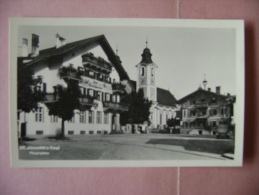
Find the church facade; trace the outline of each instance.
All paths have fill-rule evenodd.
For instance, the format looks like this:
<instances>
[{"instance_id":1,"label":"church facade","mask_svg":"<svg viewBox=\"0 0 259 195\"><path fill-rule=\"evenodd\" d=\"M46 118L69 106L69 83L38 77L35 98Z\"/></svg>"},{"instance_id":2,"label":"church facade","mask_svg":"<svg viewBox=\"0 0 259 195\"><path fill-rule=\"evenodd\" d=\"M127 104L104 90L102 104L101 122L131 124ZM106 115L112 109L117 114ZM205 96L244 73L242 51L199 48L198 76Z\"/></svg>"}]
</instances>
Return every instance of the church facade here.
<instances>
[{"instance_id":1,"label":"church facade","mask_svg":"<svg viewBox=\"0 0 259 195\"><path fill-rule=\"evenodd\" d=\"M145 98L147 98L152 101L152 105L150 109L150 115L149 119L153 128L163 129L167 124L167 120L176 117L176 112L178 109L176 103L177 102L175 98L170 91L160 88L156 86L156 80L159 79L156 74L158 67L152 60L152 55L150 50L147 46L143 51L142 55L142 59L140 63L136 65L138 78L137 79L137 89L143 89Z\"/></svg>"}]
</instances>

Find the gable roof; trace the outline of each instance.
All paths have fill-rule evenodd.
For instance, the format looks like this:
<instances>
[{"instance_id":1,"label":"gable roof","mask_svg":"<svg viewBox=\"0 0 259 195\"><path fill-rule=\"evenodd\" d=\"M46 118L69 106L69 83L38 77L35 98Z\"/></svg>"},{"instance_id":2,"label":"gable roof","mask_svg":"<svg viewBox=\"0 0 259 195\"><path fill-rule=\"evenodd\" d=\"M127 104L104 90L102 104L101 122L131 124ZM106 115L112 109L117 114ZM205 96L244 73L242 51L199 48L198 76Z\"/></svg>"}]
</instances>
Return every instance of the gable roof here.
<instances>
[{"instance_id":1,"label":"gable roof","mask_svg":"<svg viewBox=\"0 0 259 195\"><path fill-rule=\"evenodd\" d=\"M38 56L37 56L30 62L26 64L31 65L33 65L42 62L51 58L53 58L65 55L79 49L91 44L96 43L100 44L100 45L104 51L107 56L109 60L114 66L119 75L121 80L129 80L129 77L127 73L123 67L120 61L111 47L108 42L104 35L99 35L101 36L97 36L77 41L69 43L65 45L58 48L54 47L53 47L46 49L40 51Z\"/></svg>"},{"instance_id":2,"label":"gable roof","mask_svg":"<svg viewBox=\"0 0 259 195\"><path fill-rule=\"evenodd\" d=\"M136 81L132 80L129 80L129 83L131 87L135 92L137 88L137 84Z\"/></svg>"},{"instance_id":3,"label":"gable roof","mask_svg":"<svg viewBox=\"0 0 259 195\"><path fill-rule=\"evenodd\" d=\"M173 95L172 95L170 91L160 88L157 88L157 102L162 105L176 107L176 103L177 101Z\"/></svg>"},{"instance_id":4,"label":"gable roof","mask_svg":"<svg viewBox=\"0 0 259 195\"><path fill-rule=\"evenodd\" d=\"M200 87L201 88L199 88L195 91L185 96L177 101L177 103L181 104L187 101L192 98L198 94L204 94L210 96L222 98L224 98L224 99L228 97L229 96L227 96L213 92L205 90Z\"/></svg>"}]
</instances>

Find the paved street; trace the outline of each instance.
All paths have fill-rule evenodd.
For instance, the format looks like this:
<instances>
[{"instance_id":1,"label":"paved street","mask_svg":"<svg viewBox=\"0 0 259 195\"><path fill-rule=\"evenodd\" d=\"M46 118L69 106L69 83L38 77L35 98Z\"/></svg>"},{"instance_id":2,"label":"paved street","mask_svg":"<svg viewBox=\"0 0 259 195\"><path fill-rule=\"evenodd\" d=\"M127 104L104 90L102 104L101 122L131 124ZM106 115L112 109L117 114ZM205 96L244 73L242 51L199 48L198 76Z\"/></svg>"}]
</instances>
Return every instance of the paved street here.
<instances>
[{"instance_id":1,"label":"paved street","mask_svg":"<svg viewBox=\"0 0 259 195\"><path fill-rule=\"evenodd\" d=\"M23 142L20 147L20 159L36 159L42 160L47 159L88 160L86 159L93 160L101 159L110 160L187 160L191 159L208 160L213 160L217 159L228 160L225 158L221 157L221 154L233 150L233 140L221 140L210 138L188 137L166 134L153 134L127 135L95 135L75 136L71 136L69 141L60 140L45 138L36 138L36 140Z\"/></svg>"}]
</instances>

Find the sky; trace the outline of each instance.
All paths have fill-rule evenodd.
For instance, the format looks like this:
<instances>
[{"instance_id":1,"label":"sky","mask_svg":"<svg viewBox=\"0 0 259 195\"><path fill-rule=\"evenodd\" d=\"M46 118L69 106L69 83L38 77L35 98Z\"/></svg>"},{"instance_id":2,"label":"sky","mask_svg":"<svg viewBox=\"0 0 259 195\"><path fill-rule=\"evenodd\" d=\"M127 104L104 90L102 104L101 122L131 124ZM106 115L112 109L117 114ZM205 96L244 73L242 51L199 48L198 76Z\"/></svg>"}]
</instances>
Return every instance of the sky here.
<instances>
[{"instance_id":1,"label":"sky","mask_svg":"<svg viewBox=\"0 0 259 195\"><path fill-rule=\"evenodd\" d=\"M18 36L18 44L21 46L22 38L27 38L30 42L32 32L40 36L39 50L55 46L55 37L57 33L61 36L65 38L67 43L104 34L110 45L115 51L118 47L118 55L120 56L123 66L132 80L137 80L137 68L135 67L141 60L141 55L146 45L146 40L148 40L148 47L152 54L152 60L158 67L156 71L156 86L168 90L178 99L183 97L198 89L199 86L203 86L202 82L205 76L208 83L206 88L210 87L213 92L217 86L221 86L221 93L225 94L229 93L235 96L236 92L236 64L235 59L236 47L235 43L236 39L235 34L235 29L229 28L211 28L167 27L150 27L114 26L72 26L32 26L23 26L19 27Z\"/></svg>"}]
</instances>

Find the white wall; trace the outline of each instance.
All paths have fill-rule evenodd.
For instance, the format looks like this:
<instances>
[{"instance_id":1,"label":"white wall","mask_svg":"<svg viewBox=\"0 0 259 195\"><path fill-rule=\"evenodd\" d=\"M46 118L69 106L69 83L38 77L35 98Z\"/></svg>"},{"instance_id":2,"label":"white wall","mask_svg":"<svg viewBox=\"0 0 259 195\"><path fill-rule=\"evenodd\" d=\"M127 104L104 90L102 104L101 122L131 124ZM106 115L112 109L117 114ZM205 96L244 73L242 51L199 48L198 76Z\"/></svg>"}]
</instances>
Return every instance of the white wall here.
<instances>
[{"instance_id":1,"label":"white wall","mask_svg":"<svg viewBox=\"0 0 259 195\"><path fill-rule=\"evenodd\" d=\"M94 131L94 134L97 134L97 131L101 131L104 130L108 132L108 133L111 132L112 115L110 112L108 115L108 124L104 124L104 114L103 110L102 103L96 100L94 101L98 103L98 107L95 109L93 109L94 115L94 123L89 123L88 119L89 115L89 111L86 111L86 123L80 123L80 111L75 109L74 114L74 121L73 123L66 121L65 124L65 134L68 134L68 131L73 130L76 135L80 134L80 130L85 130L87 135L88 133L89 135L89 131ZM35 119L35 113L31 112L27 114L26 115L26 120L24 120L24 116L23 114L20 118L20 123L25 122L27 122L27 134L28 136L32 135L36 135L36 131L40 130L44 130L44 135L56 135L61 129L61 118L58 118L58 122L51 122L51 119L48 113L48 109L47 108L43 103L38 106L43 107L44 116L43 122L36 122ZM102 115L101 123L97 125L97 111L101 111Z\"/></svg>"}]
</instances>

